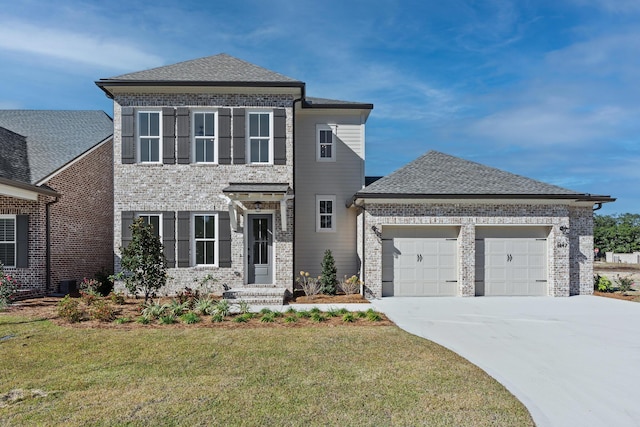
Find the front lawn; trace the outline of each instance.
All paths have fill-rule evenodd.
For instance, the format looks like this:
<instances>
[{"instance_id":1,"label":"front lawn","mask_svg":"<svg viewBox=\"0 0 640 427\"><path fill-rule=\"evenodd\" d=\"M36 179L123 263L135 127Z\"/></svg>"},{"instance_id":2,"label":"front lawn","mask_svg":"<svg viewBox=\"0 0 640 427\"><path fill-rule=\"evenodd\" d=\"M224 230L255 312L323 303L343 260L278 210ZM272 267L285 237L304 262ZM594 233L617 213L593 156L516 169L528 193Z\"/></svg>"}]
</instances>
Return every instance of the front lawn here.
<instances>
[{"instance_id":1,"label":"front lawn","mask_svg":"<svg viewBox=\"0 0 640 427\"><path fill-rule=\"evenodd\" d=\"M328 425L533 426L527 409L503 387L478 368L446 349L391 326L274 327L238 328L177 328L157 326L146 328L73 328L10 313L0 314L0 425L187 425Z\"/></svg>"}]
</instances>

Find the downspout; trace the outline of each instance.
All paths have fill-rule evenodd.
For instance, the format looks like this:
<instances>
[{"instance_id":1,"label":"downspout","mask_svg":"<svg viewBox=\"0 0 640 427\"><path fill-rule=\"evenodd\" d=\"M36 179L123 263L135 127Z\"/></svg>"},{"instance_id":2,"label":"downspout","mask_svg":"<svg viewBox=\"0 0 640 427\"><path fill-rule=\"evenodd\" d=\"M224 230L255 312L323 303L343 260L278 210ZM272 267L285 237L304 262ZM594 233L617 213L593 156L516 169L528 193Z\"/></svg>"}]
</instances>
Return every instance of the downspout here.
<instances>
[{"instance_id":1,"label":"downspout","mask_svg":"<svg viewBox=\"0 0 640 427\"><path fill-rule=\"evenodd\" d=\"M295 138L296 124L295 115L296 117L295 107L296 103L304 101L305 94L304 85L301 89L301 97L293 101L292 106L292 154L293 176L292 180L294 195L296 190L295 180L296 172L295 149ZM293 274L292 281L292 298L295 291L295 273L296 247L295 234L296 206L297 202L295 196L293 199L293 208L294 212L292 222L292 246L293 258L292 260L293 264L292 269Z\"/></svg>"},{"instance_id":2,"label":"downspout","mask_svg":"<svg viewBox=\"0 0 640 427\"><path fill-rule=\"evenodd\" d=\"M46 291L47 293L51 292L51 244L50 231L51 227L50 214L50 206L55 203L59 202L59 197L55 195L55 199L46 203L45 207L46 215L45 229L45 233L46 267Z\"/></svg>"},{"instance_id":3,"label":"downspout","mask_svg":"<svg viewBox=\"0 0 640 427\"><path fill-rule=\"evenodd\" d=\"M602 203L600 202L601 203L596 203L596 207L593 208L593 211L596 211L602 208Z\"/></svg>"}]
</instances>

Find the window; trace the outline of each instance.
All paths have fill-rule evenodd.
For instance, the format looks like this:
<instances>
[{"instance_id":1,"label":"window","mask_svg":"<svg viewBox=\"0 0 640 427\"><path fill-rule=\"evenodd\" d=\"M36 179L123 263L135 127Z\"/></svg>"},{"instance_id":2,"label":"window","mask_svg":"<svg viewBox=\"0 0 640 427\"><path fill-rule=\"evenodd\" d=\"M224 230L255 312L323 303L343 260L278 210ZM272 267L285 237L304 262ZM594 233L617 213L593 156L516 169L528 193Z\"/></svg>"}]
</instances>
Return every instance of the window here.
<instances>
[{"instance_id":1,"label":"window","mask_svg":"<svg viewBox=\"0 0 640 427\"><path fill-rule=\"evenodd\" d=\"M321 232L331 232L335 231L335 196L316 196L317 214L316 231Z\"/></svg>"},{"instance_id":2,"label":"window","mask_svg":"<svg viewBox=\"0 0 640 427\"><path fill-rule=\"evenodd\" d=\"M15 216L9 215L0 215L0 261L4 266L11 267L16 266L16 220Z\"/></svg>"},{"instance_id":3,"label":"window","mask_svg":"<svg viewBox=\"0 0 640 427\"><path fill-rule=\"evenodd\" d=\"M248 124L249 128L248 132L249 138L249 155L250 163L272 163L272 113L268 112L250 112L248 116Z\"/></svg>"},{"instance_id":4,"label":"window","mask_svg":"<svg viewBox=\"0 0 640 427\"><path fill-rule=\"evenodd\" d=\"M216 238L217 234L217 216L212 214L195 214L193 218L194 236L193 243L195 247L193 252L195 257L194 261L195 265L217 265L217 253L216 246L217 242Z\"/></svg>"},{"instance_id":5,"label":"window","mask_svg":"<svg viewBox=\"0 0 640 427\"><path fill-rule=\"evenodd\" d=\"M325 125L317 125L317 161L335 161L335 146L333 138L334 131L331 126Z\"/></svg>"},{"instance_id":6,"label":"window","mask_svg":"<svg viewBox=\"0 0 640 427\"><path fill-rule=\"evenodd\" d=\"M195 154L194 158L197 163L217 163L217 146L216 142L217 128L216 112L194 112L192 120L193 124L194 146Z\"/></svg>"},{"instance_id":7,"label":"window","mask_svg":"<svg viewBox=\"0 0 640 427\"><path fill-rule=\"evenodd\" d=\"M162 222L161 214L140 214L138 217L143 219L144 223L151 226L154 232L154 234L162 240L162 230L161 226Z\"/></svg>"},{"instance_id":8,"label":"window","mask_svg":"<svg viewBox=\"0 0 640 427\"><path fill-rule=\"evenodd\" d=\"M161 160L161 113L156 111L157 112L138 112L138 129L139 151L139 158L140 162L155 163L159 163Z\"/></svg>"}]
</instances>

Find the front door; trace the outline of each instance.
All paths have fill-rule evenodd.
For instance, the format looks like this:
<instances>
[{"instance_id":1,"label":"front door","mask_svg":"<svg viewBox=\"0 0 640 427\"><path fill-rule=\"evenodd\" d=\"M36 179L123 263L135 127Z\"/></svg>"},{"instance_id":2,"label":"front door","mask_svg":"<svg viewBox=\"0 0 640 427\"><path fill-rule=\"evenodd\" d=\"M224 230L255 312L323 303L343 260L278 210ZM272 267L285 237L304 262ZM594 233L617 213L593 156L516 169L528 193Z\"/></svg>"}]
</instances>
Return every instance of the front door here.
<instances>
[{"instance_id":1,"label":"front door","mask_svg":"<svg viewBox=\"0 0 640 427\"><path fill-rule=\"evenodd\" d=\"M268 214L250 214L248 218L248 284L269 284L273 283L272 275L273 269L272 252L273 240L272 215Z\"/></svg>"}]
</instances>

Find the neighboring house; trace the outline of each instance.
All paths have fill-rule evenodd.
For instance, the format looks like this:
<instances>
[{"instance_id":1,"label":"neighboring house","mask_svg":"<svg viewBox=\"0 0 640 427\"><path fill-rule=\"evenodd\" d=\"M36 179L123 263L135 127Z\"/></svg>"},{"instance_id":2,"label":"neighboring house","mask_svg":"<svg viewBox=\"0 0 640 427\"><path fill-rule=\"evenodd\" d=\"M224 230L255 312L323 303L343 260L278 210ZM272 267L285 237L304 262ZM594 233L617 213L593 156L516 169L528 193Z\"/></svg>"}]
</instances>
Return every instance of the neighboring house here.
<instances>
[{"instance_id":1,"label":"neighboring house","mask_svg":"<svg viewBox=\"0 0 640 427\"><path fill-rule=\"evenodd\" d=\"M592 206L615 200L609 197L581 194L432 151L386 178L364 180L365 126L372 104L307 97L305 83L226 55L222 54L100 80L95 83L114 101L114 230L115 271L120 271L120 249L131 240L130 226L137 217L152 225L163 243L171 278L164 292L176 292L213 277L218 291L233 288L225 295L281 300L284 293L293 291L295 278L301 270L318 276L325 249L333 251L339 276L360 274L369 297L388 295L565 295L592 292Z\"/></svg>"},{"instance_id":2,"label":"neighboring house","mask_svg":"<svg viewBox=\"0 0 640 427\"><path fill-rule=\"evenodd\" d=\"M363 258L363 278L372 296L432 296L535 295L567 296L593 293L593 207L616 200L610 197L580 193L520 176L434 151L430 151L414 161L358 191L353 198L353 205L362 209L359 228Z\"/></svg>"},{"instance_id":3,"label":"neighboring house","mask_svg":"<svg viewBox=\"0 0 640 427\"><path fill-rule=\"evenodd\" d=\"M112 121L103 111L0 110L0 219L0 261L5 265L5 271L20 283L20 297L37 296L58 292L61 281L76 280L94 276L101 268L111 272L113 255L112 248L113 199L112 180Z\"/></svg>"}]
</instances>

